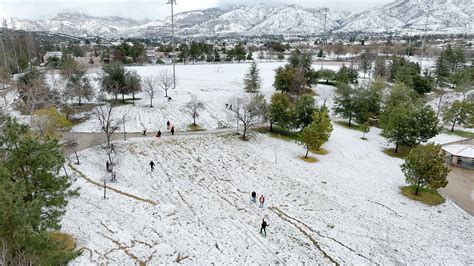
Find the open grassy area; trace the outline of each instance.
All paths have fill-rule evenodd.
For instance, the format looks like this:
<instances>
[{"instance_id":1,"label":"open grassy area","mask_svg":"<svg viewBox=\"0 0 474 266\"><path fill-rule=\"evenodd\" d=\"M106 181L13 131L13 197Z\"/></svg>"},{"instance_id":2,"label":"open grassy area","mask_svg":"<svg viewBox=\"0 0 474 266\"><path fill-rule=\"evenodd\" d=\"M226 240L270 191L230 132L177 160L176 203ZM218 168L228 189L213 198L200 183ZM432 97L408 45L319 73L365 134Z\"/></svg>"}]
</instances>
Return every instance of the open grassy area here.
<instances>
[{"instance_id":1,"label":"open grassy area","mask_svg":"<svg viewBox=\"0 0 474 266\"><path fill-rule=\"evenodd\" d=\"M458 130L452 131L448 130L444 131L448 134L452 135L456 135L461 137L466 138L474 139L474 133L466 131Z\"/></svg>"},{"instance_id":2,"label":"open grassy area","mask_svg":"<svg viewBox=\"0 0 474 266\"><path fill-rule=\"evenodd\" d=\"M407 157L412 149L414 148L412 147L408 147L400 146L397 153L394 152L395 149L394 148L390 148L386 149L383 151L386 155L397 158L403 159Z\"/></svg>"},{"instance_id":3,"label":"open grassy area","mask_svg":"<svg viewBox=\"0 0 474 266\"><path fill-rule=\"evenodd\" d=\"M312 149L310 149L310 152L314 154L321 155L325 155L329 153L328 151L322 148L318 149L320 150Z\"/></svg>"},{"instance_id":4,"label":"open grassy area","mask_svg":"<svg viewBox=\"0 0 474 266\"><path fill-rule=\"evenodd\" d=\"M417 186L403 186L405 187L400 187L401 191L402 194L409 198L413 200L419 201L425 204L430 205L432 206L441 204L445 202L445 200L437 191L428 189L426 188L420 188L419 191L418 195L415 195L416 187Z\"/></svg>"},{"instance_id":5,"label":"open grassy area","mask_svg":"<svg viewBox=\"0 0 474 266\"><path fill-rule=\"evenodd\" d=\"M206 130L199 125L189 124L191 125L188 125L189 130L192 131L202 131Z\"/></svg>"}]
</instances>

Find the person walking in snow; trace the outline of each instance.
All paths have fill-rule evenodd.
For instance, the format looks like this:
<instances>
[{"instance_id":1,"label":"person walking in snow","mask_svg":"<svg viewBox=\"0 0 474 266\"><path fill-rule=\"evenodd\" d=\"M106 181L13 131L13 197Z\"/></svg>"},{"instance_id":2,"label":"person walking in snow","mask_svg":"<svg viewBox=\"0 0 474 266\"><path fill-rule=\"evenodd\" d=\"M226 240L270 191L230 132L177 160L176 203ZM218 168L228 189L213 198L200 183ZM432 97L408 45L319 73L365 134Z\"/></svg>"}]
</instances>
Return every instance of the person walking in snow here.
<instances>
[{"instance_id":1,"label":"person walking in snow","mask_svg":"<svg viewBox=\"0 0 474 266\"><path fill-rule=\"evenodd\" d=\"M170 130L170 125L171 125L170 121L167 121L167 129Z\"/></svg>"},{"instance_id":2,"label":"person walking in snow","mask_svg":"<svg viewBox=\"0 0 474 266\"><path fill-rule=\"evenodd\" d=\"M259 199L260 204L260 208L263 208L265 200L265 198L262 194Z\"/></svg>"},{"instance_id":3,"label":"person walking in snow","mask_svg":"<svg viewBox=\"0 0 474 266\"><path fill-rule=\"evenodd\" d=\"M252 200L255 204L256 202L256 193L254 190L251 194Z\"/></svg>"},{"instance_id":4,"label":"person walking in snow","mask_svg":"<svg viewBox=\"0 0 474 266\"><path fill-rule=\"evenodd\" d=\"M262 234L262 231L266 237L267 234L266 233L266 228L268 225L266 221L265 222L265 218L263 218L262 221L260 233Z\"/></svg>"},{"instance_id":5,"label":"person walking in snow","mask_svg":"<svg viewBox=\"0 0 474 266\"><path fill-rule=\"evenodd\" d=\"M145 129L147 128L143 129L143 134L141 135L146 136L146 133L147 129Z\"/></svg>"},{"instance_id":6,"label":"person walking in snow","mask_svg":"<svg viewBox=\"0 0 474 266\"><path fill-rule=\"evenodd\" d=\"M171 128L171 134L174 135L175 130L173 125Z\"/></svg>"},{"instance_id":7,"label":"person walking in snow","mask_svg":"<svg viewBox=\"0 0 474 266\"><path fill-rule=\"evenodd\" d=\"M160 138L162 134L160 130L159 130L156 135L157 138Z\"/></svg>"},{"instance_id":8,"label":"person walking in snow","mask_svg":"<svg viewBox=\"0 0 474 266\"><path fill-rule=\"evenodd\" d=\"M149 165L150 165L151 169L151 172L153 172L155 165L155 164L152 160Z\"/></svg>"}]
</instances>

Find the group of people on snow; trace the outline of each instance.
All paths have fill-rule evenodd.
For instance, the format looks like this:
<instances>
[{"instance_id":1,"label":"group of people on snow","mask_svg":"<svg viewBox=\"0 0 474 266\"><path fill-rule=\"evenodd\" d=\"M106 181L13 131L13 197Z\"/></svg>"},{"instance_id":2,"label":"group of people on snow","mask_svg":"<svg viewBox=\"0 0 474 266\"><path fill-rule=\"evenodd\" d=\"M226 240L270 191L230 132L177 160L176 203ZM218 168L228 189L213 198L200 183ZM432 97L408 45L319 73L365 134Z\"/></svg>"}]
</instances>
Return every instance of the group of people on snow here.
<instances>
[{"instance_id":1,"label":"group of people on snow","mask_svg":"<svg viewBox=\"0 0 474 266\"><path fill-rule=\"evenodd\" d=\"M262 220L261 229L260 228L260 233L265 235L266 237L266 228L268 225L266 221L265 220L265 216ZM265 198L265 197L262 193L259 198L259 208L264 208ZM254 190L251 194L252 202L256 203L257 199L257 194Z\"/></svg>"},{"instance_id":2,"label":"group of people on snow","mask_svg":"<svg viewBox=\"0 0 474 266\"><path fill-rule=\"evenodd\" d=\"M167 121L167 128L171 133L173 136L175 132L175 129L173 125L172 125L170 121ZM161 130L158 130L157 134L155 136L158 138L160 138L162 134ZM144 136L146 136L147 130L148 129L144 128L142 134Z\"/></svg>"}]
</instances>

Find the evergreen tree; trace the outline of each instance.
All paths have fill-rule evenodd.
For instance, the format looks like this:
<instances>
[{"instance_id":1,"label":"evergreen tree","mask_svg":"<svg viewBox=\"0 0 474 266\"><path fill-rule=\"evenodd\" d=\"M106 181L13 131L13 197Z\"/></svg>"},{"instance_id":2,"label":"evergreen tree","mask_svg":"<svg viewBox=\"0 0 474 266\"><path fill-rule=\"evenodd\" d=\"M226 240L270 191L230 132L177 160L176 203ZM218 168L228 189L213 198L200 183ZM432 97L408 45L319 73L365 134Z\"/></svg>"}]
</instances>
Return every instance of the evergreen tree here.
<instances>
[{"instance_id":1,"label":"evergreen tree","mask_svg":"<svg viewBox=\"0 0 474 266\"><path fill-rule=\"evenodd\" d=\"M294 108L294 112L293 127L297 129L303 129L309 125L312 121L313 117L313 113L316 111L316 107L314 97L313 97L309 95L305 95L298 98L298 99L295 104Z\"/></svg>"},{"instance_id":2,"label":"evergreen tree","mask_svg":"<svg viewBox=\"0 0 474 266\"><path fill-rule=\"evenodd\" d=\"M139 74L134 70L130 70L125 72L125 77L124 84L125 88L124 89L124 93L129 94L131 93L132 95L133 100L135 100L135 94L142 91L141 80L141 78Z\"/></svg>"},{"instance_id":3,"label":"evergreen tree","mask_svg":"<svg viewBox=\"0 0 474 266\"><path fill-rule=\"evenodd\" d=\"M443 156L441 153L441 146L430 143L426 145L418 147L412 150L406 159L404 164L401 165L401 169L406 178L406 182L417 187L414 195L418 195L419 189L421 187L427 187L434 190L444 187L448 184L447 177L449 170L445 165Z\"/></svg>"},{"instance_id":4,"label":"evergreen tree","mask_svg":"<svg viewBox=\"0 0 474 266\"><path fill-rule=\"evenodd\" d=\"M103 67L103 74L101 79L102 87L103 91L114 95L117 100L117 94L124 93L125 83L125 70L122 64L116 63L111 63Z\"/></svg>"},{"instance_id":5,"label":"evergreen tree","mask_svg":"<svg viewBox=\"0 0 474 266\"><path fill-rule=\"evenodd\" d=\"M305 79L304 74L296 68L290 65L286 65L285 67L279 67L276 71L275 80L273 86L277 89L275 90L281 91L288 94L288 95L297 97L305 92L307 88L307 83Z\"/></svg>"},{"instance_id":6,"label":"evergreen tree","mask_svg":"<svg viewBox=\"0 0 474 266\"><path fill-rule=\"evenodd\" d=\"M5 240L10 254L17 254L23 252L35 259L34 263L40 265L52 265L67 264L77 253L58 250L58 245L51 240L51 230L58 230L60 226L60 221L69 198L78 192L68 190L71 184L68 178L60 174L62 166L65 162L58 140L47 138L40 140L30 133L28 126L18 124L15 120L7 119L4 124L0 137L1 160L0 165L0 237Z\"/></svg>"},{"instance_id":7,"label":"evergreen tree","mask_svg":"<svg viewBox=\"0 0 474 266\"><path fill-rule=\"evenodd\" d=\"M337 81L341 83L350 84L348 83L354 84L358 83L358 72L353 67L349 68L344 65L343 65L335 75L336 82Z\"/></svg>"},{"instance_id":8,"label":"evergreen tree","mask_svg":"<svg viewBox=\"0 0 474 266\"><path fill-rule=\"evenodd\" d=\"M259 91L261 87L262 81L260 76L260 72L255 62L252 62L249 69L248 73L245 75L244 82L244 88L246 92L254 93Z\"/></svg>"},{"instance_id":9,"label":"evergreen tree","mask_svg":"<svg viewBox=\"0 0 474 266\"><path fill-rule=\"evenodd\" d=\"M440 128L438 126L438 120L435 113L430 106L419 103L403 102L395 106L386 106L386 107L380 118L380 124L382 128L382 135L390 141L395 143L395 153L397 153L400 145L412 147L420 143L425 142L435 136L440 132Z\"/></svg>"},{"instance_id":10,"label":"evergreen tree","mask_svg":"<svg viewBox=\"0 0 474 266\"><path fill-rule=\"evenodd\" d=\"M268 119L270 123L270 130L273 130L273 123L280 127L285 128L289 128L291 122L293 118L292 113L290 100L286 94L280 93L276 93L272 96L271 103L268 108L268 114L267 112Z\"/></svg>"},{"instance_id":11,"label":"evergreen tree","mask_svg":"<svg viewBox=\"0 0 474 266\"><path fill-rule=\"evenodd\" d=\"M462 101L456 100L449 106L445 108L443 115L443 121L446 123L450 123L452 124L451 131L454 131L455 126L458 124L462 124L466 123L470 112L469 108L473 108L474 104L466 101Z\"/></svg>"},{"instance_id":12,"label":"evergreen tree","mask_svg":"<svg viewBox=\"0 0 474 266\"><path fill-rule=\"evenodd\" d=\"M349 120L348 122L349 126L352 126L352 122L354 115L355 117L356 109L355 96L354 89L350 85L343 83L339 83L337 88L336 95L334 98L334 104L333 109L335 113L340 115L344 118Z\"/></svg>"},{"instance_id":13,"label":"evergreen tree","mask_svg":"<svg viewBox=\"0 0 474 266\"><path fill-rule=\"evenodd\" d=\"M312 114L312 122L306 127L305 127L300 136L300 142L306 147L306 151L305 158L308 158L308 153L310 149L319 150L322 145L328 140L333 130L333 127L327 109L323 107Z\"/></svg>"}]
</instances>

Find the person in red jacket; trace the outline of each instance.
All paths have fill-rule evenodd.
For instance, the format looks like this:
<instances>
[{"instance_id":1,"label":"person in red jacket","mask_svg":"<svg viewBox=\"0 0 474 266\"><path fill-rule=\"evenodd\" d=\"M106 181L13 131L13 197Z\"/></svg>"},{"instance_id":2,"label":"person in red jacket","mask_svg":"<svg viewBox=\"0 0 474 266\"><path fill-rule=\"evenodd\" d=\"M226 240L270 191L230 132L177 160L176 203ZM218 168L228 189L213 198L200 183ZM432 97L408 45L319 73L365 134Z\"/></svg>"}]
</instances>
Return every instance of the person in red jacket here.
<instances>
[{"instance_id":1,"label":"person in red jacket","mask_svg":"<svg viewBox=\"0 0 474 266\"><path fill-rule=\"evenodd\" d=\"M263 208L265 200L265 198L262 194L259 199L260 204L260 208Z\"/></svg>"}]
</instances>

